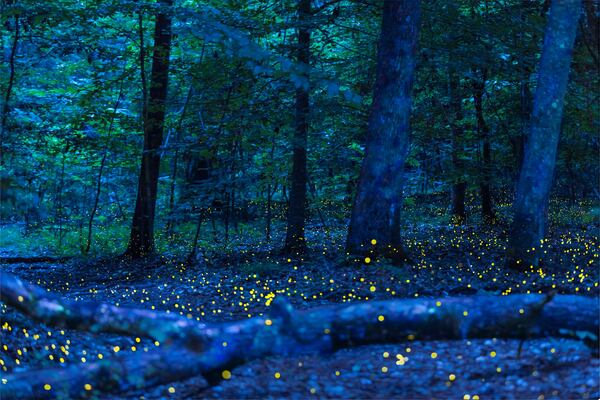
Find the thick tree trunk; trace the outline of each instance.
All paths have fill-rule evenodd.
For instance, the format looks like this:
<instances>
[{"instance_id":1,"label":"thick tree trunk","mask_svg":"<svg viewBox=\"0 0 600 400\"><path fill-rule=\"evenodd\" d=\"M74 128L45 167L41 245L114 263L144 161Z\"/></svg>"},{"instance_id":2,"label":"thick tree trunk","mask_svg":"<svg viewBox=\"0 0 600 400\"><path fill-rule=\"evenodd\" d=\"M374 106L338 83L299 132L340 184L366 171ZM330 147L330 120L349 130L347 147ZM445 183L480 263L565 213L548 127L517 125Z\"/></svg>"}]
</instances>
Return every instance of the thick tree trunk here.
<instances>
[{"instance_id":1,"label":"thick tree trunk","mask_svg":"<svg viewBox=\"0 0 600 400\"><path fill-rule=\"evenodd\" d=\"M532 265L537 265L543 252L542 241L546 233L549 195L553 178L565 94L567 90L568 78L578 20L581 8L581 0L554 0L550 8L538 76L538 84L535 97L529 135L513 208L514 217L511 229L507 251L507 265L514 268L524 269Z\"/></svg>"},{"instance_id":2,"label":"thick tree trunk","mask_svg":"<svg viewBox=\"0 0 600 400\"><path fill-rule=\"evenodd\" d=\"M115 307L110 305L64 299L4 272L0 278L0 299L8 305L15 307L31 317L49 324L95 332L109 332L150 337L161 340L161 346L153 351L109 357L97 362L4 375L0 393L1 399L17 399L69 397L78 398L105 392L119 393L128 390L145 388L203 374L211 383L227 377L233 367L255 359L273 355L296 355L313 352L328 353L343 348L373 343L391 343L412 340L463 340L473 338L509 338L524 339L553 336L584 340L592 349L597 349L600 312L598 299L566 295L548 296L540 295L482 296L380 301L335 305L295 311L289 303L275 299L267 315L233 322L207 324L165 313Z\"/></svg>"},{"instance_id":3,"label":"thick tree trunk","mask_svg":"<svg viewBox=\"0 0 600 400\"><path fill-rule=\"evenodd\" d=\"M383 16L377 60L377 74L366 143L366 152L361 169L357 192L353 207L346 247L349 253L365 255L372 252L385 255L400 261L404 258L400 232L400 216L402 205L403 175L404 162L408 152L411 106L412 102L411 95L414 77L416 52L420 17L420 0L385 0L383 7Z\"/></svg>"},{"instance_id":4,"label":"thick tree trunk","mask_svg":"<svg viewBox=\"0 0 600 400\"><path fill-rule=\"evenodd\" d=\"M307 140L309 125L309 97L310 83L307 82L306 86L301 86L296 89L296 104L295 127L293 142L293 164L292 168L290 197L287 220L287 228L285 244L285 252L296 253L302 253L306 248L305 235L307 176ZM306 68L306 77L308 81L308 72L310 66L310 30L309 26L311 11L311 0L299 0L298 7L298 38L297 61Z\"/></svg>"},{"instance_id":5,"label":"thick tree trunk","mask_svg":"<svg viewBox=\"0 0 600 400\"><path fill-rule=\"evenodd\" d=\"M477 129L482 145L482 165L480 185L480 191L482 211L482 218L485 223L492 223L496 220L493 208L493 204L491 186L491 173L492 169L491 158L491 147L489 133L489 128L485 120L483 112L483 96L485 92L485 83L488 76L484 70L481 81L474 81L473 85L474 89L474 102L476 114L477 125Z\"/></svg>"},{"instance_id":6,"label":"thick tree trunk","mask_svg":"<svg viewBox=\"0 0 600 400\"><path fill-rule=\"evenodd\" d=\"M160 154L159 149L162 143L168 80L169 60L171 45L171 17L164 8L156 17L153 57L147 113L144 125L144 142L141 167L135 208L129 243L125 255L134 258L139 258L151 254L154 250L154 224L160 162ZM172 6L172 0L160 0L161 7L168 7Z\"/></svg>"}]
</instances>

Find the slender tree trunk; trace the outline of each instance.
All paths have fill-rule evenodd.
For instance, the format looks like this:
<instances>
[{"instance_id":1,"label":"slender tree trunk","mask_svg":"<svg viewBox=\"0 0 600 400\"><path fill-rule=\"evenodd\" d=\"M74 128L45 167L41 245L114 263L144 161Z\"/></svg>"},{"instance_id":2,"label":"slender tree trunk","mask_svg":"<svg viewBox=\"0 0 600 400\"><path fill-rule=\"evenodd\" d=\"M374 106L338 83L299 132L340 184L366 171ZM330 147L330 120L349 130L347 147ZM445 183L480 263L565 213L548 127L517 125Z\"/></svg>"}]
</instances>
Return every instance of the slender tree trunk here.
<instances>
[{"instance_id":1,"label":"slender tree trunk","mask_svg":"<svg viewBox=\"0 0 600 400\"><path fill-rule=\"evenodd\" d=\"M522 168L523 160L529 127L530 119L532 111L532 96L530 86L530 66L527 64L526 57L521 55L518 60L522 70L519 84L520 118L520 129L516 136L512 141L514 155L516 163L515 166L515 190L518 180L518 176ZM527 19L523 11L531 7L531 0L521 0L520 15L520 23L527 24ZM525 40L525 36L523 32L519 32L513 45L518 46Z\"/></svg>"},{"instance_id":2,"label":"slender tree trunk","mask_svg":"<svg viewBox=\"0 0 600 400\"><path fill-rule=\"evenodd\" d=\"M140 82L142 86L142 121L143 129L145 132L147 119L148 96L147 85L146 62L145 36L143 23L144 17L143 12L141 9L138 15L138 32L140 43L139 59L140 69Z\"/></svg>"},{"instance_id":3,"label":"slender tree trunk","mask_svg":"<svg viewBox=\"0 0 600 400\"><path fill-rule=\"evenodd\" d=\"M529 81L529 73L527 72L527 76L522 78L520 85L520 131L514 141L514 151L516 159L516 167L515 169L517 177L522 168L526 142L527 142L527 134L529 130L531 113L532 113L532 96ZM516 179L517 183L518 179Z\"/></svg>"},{"instance_id":4,"label":"slender tree trunk","mask_svg":"<svg viewBox=\"0 0 600 400\"><path fill-rule=\"evenodd\" d=\"M139 179L136 203L128 247L125 253L128 257L139 258L151 254L154 250L154 224L160 162L160 154L159 149L162 142L168 81L169 59L171 47L171 18L167 10L163 10L157 14L155 28L153 58L146 121L144 125L144 143L140 175ZM170 8L173 0L160 0L161 7Z\"/></svg>"},{"instance_id":5,"label":"slender tree trunk","mask_svg":"<svg viewBox=\"0 0 600 400\"><path fill-rule=\"evenodd\" d=\"M286 238L285 243L285 251L292 253L302 253L305 248L306 195L307 189L307 140L309 124L308 120L309 114L309 93L310 87L308 71L310 67L310 30L309 26L311 11L311 0L298 0L298 32L297 61L306 68L306 85L296 88L296 102L295 129L293 141L293 162L291 180L290 200L288 209Z\"/></svg>"},{"instance_id":6,"label":"slender tree trunk","mask_svg":"<svg viewBox=\"0 0 600 400\"><path fill-rule=\"evenodd\" d=\"M273 189L272 184L274 172L274 164L275 142L275 135L272 135L271 140L271 147L269 157L270 174L269 179L270 181L267 187L267 199L266 222L266 242L269 243L271 239L272 210L272 198L277 188L276 182ZM275 133L279 133L279 129L277 128Z\"/></svg>"},{"instance_id":7,"label":"slender tree trunk","mask_svg":"<svg viewBox=\"0 0 600 400\"><path fill-rule=\"evenodd\" d=\"M173 218L175 203L175 189L178 170L179 152L179 143L182 125L187 109L188 105L193 93L193 85L190 85L183 107L180 113L180 115L176 129L175 140L175 150L172 162L171 182L169 192L169 216L165 230L168 237L173 239ZM202 60L204 52L200 58Z\"/></svg>"},{"instance_id":8,"label":"slender tree trunk","mask_svg":"<svg viewBox=\"0 0 600 400\"><path fill-rule=\"evenodd\" d=\"M84 254L88 254L91 246L92 239L93 221L98 207L101 190L102 177L108 154L108 150L113 126L118 106L119 106L121 99L123 87L123 83L122 81L114 107L107 132L107 136L98 174L95 197L94 202L88 222L88 230L86 247L83 252Z\"/></svg>"},{"instance_id":9,"label":"slender tree trunk","mask_svg":"<svg viewBox=\"0 0 600 400\"><path fill-rule=\"evenodd\" d=\"M15 24L15 29L9 59L9 74L8 81L3 101L2 111L0 118L0 166L4 166L4 160L5 148L4 139L8 114L9 114L9 104L15 79L15 62L20 32L19 14L15 14L14 18Z\"/></svg>"},{"instance_id":10,"label":"slender tree trunk","mask_svg":"<svg viewBox=\"0 0 600 400\"><path fill-rule=\"evenodd\" d=\"M368 254L372 252L391 257L399 262L405 258L402 249L400 230L400 216L402 205L403 173L404 163L408 151L411 107L412 103L411 95L416 61L415 57L417 45L420 14L420 0L386 0L383 5L383 17L377 59L377 72L366 143L366 153L361 168L357 192L353 207L346 247L348 252L354 254Z\"/></svg>"},{"instance_id":11,"label":"slender tree trunk","mask_svg":"<svg viewBox=\"0 0 600 400\"><path fill-rule=\"evenodd\" d=\"M267 186L267 193L266 218L265 239L267 243L269 243L271 239L271 233L272 213L271 209L272 207L271 203L272 201L272 191L271 184L270 182Z\"/></svg>"},{"instance_id":12,"label":"slender tree trunk","mask_svg":"<svg viewBox=\"0 0 600 400\"><path fill-rule=\"evenodd\" d=\"M480 191L482 211L482 218L485 222L490 223L495 221L495 216L493 208L493 203L491 191L491 172L492 168L491 161L491 147L489 133L489 128L485 120L483 112L483 97L485 90L485 84L487 77L486 71L483 71L482 80L473 82L474 90L474 102L476 114L477 126L477 130L483 147L482 156L482 166L480 186Z\"/></svg>"},{"instance_id":13,"label":"slender tree trunk","mask_svg":"<svg viewBox=\"0 0 600 400\"><path fill-rule=\"evenodd\" d=\"M507 262L510 267L524 269L532 265L537 265L542 254L541 242L546 234L549 197L553 177L565 95L567 90L568 78L578 20L581 7L581 0L553 0L549 12L538 76L538 80L531 121L531 126L513 208L514 217L511 229L507 251Z\"/></svg>"},{"instance_id":14,"label":"slender tree trunk","mask_svg":"<svg viewBox=\"0 0 600 400\"><path fill-rule=\"evenodd\" d=\"M197 246L200 234L202 223L204 219L204 213L201 208L199 212L194 238L192 244L192 248L187 258L188 263L192 263L197 252Z\"/></svg>"},{"instance_id":15,"label":"slender tree trunk","mask_svg":"<svg viewBox=\"0 0 600 400\"><path fill-rule=\"evenodd\" d=\"M463 128L461 124L463 118L462 105L462 99L460 81L460 77L451 65L449 69L449 76L448 89L450 101L449 107L452 114L452 121L451 126L452 132L451 155L454 172L454 177L452 186L451 201L452 199L451 210L452 222L458 224L462 224L466 222L466 210L465 206L466 188L466 182L464 178L464 163L462 159L461 151L463 148L462 142L463 138Z\"/></svg>"},{"instance_id":16,"label":"slender tree trunk","mask_svg":"<svg viewBox=\"0 0 600 400\"><path fill-rule=\"evenodd\" d=\"M58 227L58 250L60 251L62 246L63 232L63 222L64 214L63 195L64 185L66 153L69 149L65 149L61 154L61 170L59 184L57 192L57 199L55 217L55 222Z\"/></svg>"}]
</instances>

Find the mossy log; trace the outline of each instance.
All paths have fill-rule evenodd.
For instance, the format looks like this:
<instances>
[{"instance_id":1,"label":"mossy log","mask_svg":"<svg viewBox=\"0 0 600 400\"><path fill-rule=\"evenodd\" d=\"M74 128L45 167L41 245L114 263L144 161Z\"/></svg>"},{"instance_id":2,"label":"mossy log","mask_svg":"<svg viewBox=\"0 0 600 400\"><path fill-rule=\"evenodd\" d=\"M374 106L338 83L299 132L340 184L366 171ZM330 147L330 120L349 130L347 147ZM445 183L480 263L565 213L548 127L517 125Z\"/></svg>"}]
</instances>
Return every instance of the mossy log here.
<instances>
[{"instance_id":1,"label":"mossy log","mask_svg":"<svg viewBox=\"0 0 600 400\"><path fill-rule=\"evenodd\" d=\"M165 313L111 306L105 304L76 302L51 294L39 287L25 283L13 275L3 273L0 282L0 299L31 317L49 324L90 331L142 335L166 340L169 344L147 352L115 356L83 365L20 372L4 376L0 389L0 399L53 398L81 398L104 392L117 393L159 385L203 374L209 382L216 382L234 367L254 359L276 355L290 356L314 352L325 354L343 348L372 343L395 343L410 340L460 340L474 338L506 338L525 339L539 337L565 337L585 340L597 350L600 312L599 299L569 295L529 295L452 297L433 299L388 300L326 306L296 311L287 301L275 299L267 315L226 323L201 323ZM122 319L127 325L127 329L119 328Z\"/></svg>"}]
</instances>

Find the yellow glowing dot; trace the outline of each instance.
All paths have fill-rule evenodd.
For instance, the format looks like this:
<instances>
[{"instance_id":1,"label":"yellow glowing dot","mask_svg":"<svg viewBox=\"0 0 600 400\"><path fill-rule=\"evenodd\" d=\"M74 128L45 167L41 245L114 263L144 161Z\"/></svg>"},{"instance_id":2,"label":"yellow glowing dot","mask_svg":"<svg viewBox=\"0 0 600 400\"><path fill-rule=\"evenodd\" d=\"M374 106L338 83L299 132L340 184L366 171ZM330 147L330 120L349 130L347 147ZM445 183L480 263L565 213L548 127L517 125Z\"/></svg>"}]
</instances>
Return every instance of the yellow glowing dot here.
<instances>
[{"instance_id":1,"label":"yellow glowing dot","mask_svg":"<svg viewBox=\"0 0 600 400\"><path fill-rule=\"evenodd\" d=\"M441 301L436 301L436 306L439 307L442 305Z\"/></svg>"},{"instance_id":2,"label":"yellow glowing dot","mask_svg":"<svg viewBox=\"0 0 600 400\"><path fill-rule=\"evenodd\" d=\"M383 353L383 357L386 358L390 357L389 356L389 351L388 353L387 351Z\"/></svg>"},{"instance_id":3,"label":"yellow glowing dot","mask_svg":"<svg viewBox=\"0 0 600 400\"><path fill-rule=\"evenodd\" d=\"M225 340L223 343L222 341L222 346L225 347L227 347L228 344Z\"/></svg>"},{"instance_id":4,"label":"yellow glowing dot","mask_svg":"<svg viewBox=\"0 0 600 400\"><path fill-rule=\"evenodd\" d=\"M136 343L140 343L141 339L138 337L136 337L135 340Z\"/></svg>"},{"instance_id":5,"label":"yellow glowing dot","mask_svg":"<svg viewBox=\"0 0 600 400\"><path fill-rule=\"evenodd\" d=\"M85 384L84 387L85 390L88 391L92 390L92 386L88 383L89 384Z\"/></svg>"},{"instance_id":6,"label":"yellow glowing dot","mask_svg":"<svg viewBox=\"0 0 600 400\"><path fill-rule=\"evenodd\" d=\"M550 351L551 353L555 353L556 351L556 349L555 348L551 348Z\"/></svg>"},{"instance_id":7,"label":"yellow glowing dot","mask_svg":"<svg viewBox=\"0 0 600 400\"><path fill-rule=\"evenodd\" d=\"M463 314L465 317L468 316L468 311L465 310L464 312L463 310Z\"/></svg>"},{"instance_id":8,"label":"yellow glowing dot","mask_svg":"<svg viewBox=\"0 0 600 400\"><path fill-rule=\"evenodd\" d=\"M24 300L23 296L18 295L20 296L18 296L18 301L21 302L25 301Z\"/></svg>"},{"instance_id":9,"label":"yellow glowing dot","mask_svg":"<svg viewBox=\"0 0 600 400\"><path fill-rule=\"evenodd\" d=\"M377 244L377 240L376 239L372 239L371 242L372 245L376 245Z\"/></svg>"},{"instance_id":10,"label":"yellow glowing dot","mask_svg":"<svg viewBox=\"0 0 600 400\"><path fill-rule=\"evenodd\" d=\"M388 372L388 368L385 366L384 365L381 369L382 373L386 373Z\"/></svg>"},{"instance_id":11,"label":"yellow glowing dot","mask_svg":"<svg viewBox=\"0 0 600 400\"><path fill-rule=\"evenodd\" d=\"M502 370L502 368L498 367L496 369L497 374L498 372L499 374Z\"/></svg>"},{"instance_id":12,"label":"yellow glowing dot","mask_svg":"<svg viewBox=\"0 0 600 400\"><path fill-rule=\"evenodd\" d=\"M436 352L432 352L431 354L431 358L434 359L436 359L438 355Z\"/></svg>"},{"instance_id":13,"label":"yellow glowing dot","mask_svg":"<svg viewBox=\"0 0 600 400\"><path fill-rule=\"evenodd\" d=\"M158 341L156 341L154 342L155 346L159 346L160 344L160 342Z\"/></svg>"},{"instance_id":14,"label":"yellow glowing dot","mask_svg":"<svg viewBox=\"0 0 600 400\"><path fill-rule=\"evenodd\" d=\"M279 372L276 372L274 375L274 376L276 379L280 379L281 375Z\"/></svg>"},{"instance_id":15,"label":"yellow glowing dot","mask_svg":"<svg viewBox=\"0 0 600 400\"><path fill-rule=\"evenodd\" d=\"M311 388L310 391L311 394L315 394L316 393L316 389L315 388Z\"/></svg>"},{"instance_id":16,"label":"yellow glowing dot","mask_svg":"<svg viewBox=\"0 0 600 400\"><path fill-rule=\"evenodd\" d=\"M379 315L378 317L378 321L382 322L383 320L384 322L385 318L383 315Z\"/></svg>"},{"instance_id":17,"label":"yellow glowing dot","mask_svg":"<svg viewBox=\"0 0 600 400\"><path fill-rule=\"evenodd\" d=\"M365 257L364 262L367 264L371 262L371 261L370 257Z\"/></svg>"},{"instance_id":18,"label":"yellow glowing dot","mask_svg":"<svg viewBox=\"0 0 600 400\"><path fill-rule=\"evenodd\" d=\"M370 289L368 289L372 292L375 292L376 291L376 287L374 286L370 286Z\"/></svg>"},{"instance_id":19,"label":"yellow glowing dot","mask_svg":"<svg viewBox=\"0 0 600 400\"><path fill-rule=\"evenodd\" d=\"M466 393L463 397L463 400L470 400L471 396L467 394Z\"/></svg>"},{"instance_id":20,"label":"yellow glowing dot","mask_svg":"<svg viewBox=\"0 0 600 400\"><path fill-rule=\"evenodd\" d=\"M104 358L102 357L104 356L100 353L96 356L100 359Z\"/></svg>"},{"instance_id":21,"label":"yellow glowing dot","mask_svg":"<svg viewBox=\"0 0 600 400\"><path fill-rule=\"evenodd\" d=\"M176 392L174 391L176 391L174 387L169 387L168 390L168 392L172 394Z\"/></svg>"},{"instance_id":22,"label":"yellow glowing dot","mask_svg":"<svg viewBox=\"0 0 600 400\"><path fill-rule=\"evenodd\" d=\"M51 385L49 384L45 384L44 387L45 390L47 391L51 390Z\"/></svg>"},{"instance_id":23,"label":"yellow glowing dot","mask_svg":"<svg viewBox=\"0 0 600 400\"><path fill-rule=\"evenodd\" d=\"M272 320L268 319L265 320L265 325L270 326L272 325Z\"/></svg>"},{"instance_id":24,"label":"yellow glowing dot","mask_svg":"<svg viewBox=\"0 0 600 400\"><path fill-rule=\"evenodd\" d=\"M519 309L519 313L522 314L524 314L524 309Z\"/></svg>"},{"instance_id":25,"label":"yellow glowing dot","mask_svg":"<svg viewBox=\"0 0 600 400\"><path fill-rule=\"evenodd\" d=\"M472 398L472 400L479 400L480 399L478 395L473 395Z\"/></svg>"},{"instance_id":26,"label":"yellow glowing dot","mask_svg":"<svg viewBox=\"0 0 600 400\"><path fill-rule=\"evenodd\" d=\"M113 349L114 352L116 353L120 351L120 347L119 346L115 346Z\"/></svg>"},{"instance_id":27,"label":"yellow glowing dot","mask_svg":"<svg viewBox=\"0 0 600 400\"><path fill-rule=\"evenodd\" d=\"M223 379L227 380L231 378L231 372L229 370L225 370L221 372L223 373L221 374Z\"/></svg>"},{"instance_id":28,"label":"yellow glowing dot","mask_svg":"<svg viewBox=\"0 0 600 400\"><path fill-rule=\"evenodd\" d=\"M497 354L495 351L492 351L491 350L490 355L493 359L494 356L495 358Z\"/></svg>"},{"instance_id":29,"label":"yellow glowing dot","mask_svg":"<svg viewBox=\"0 0 600 400\"><path fill-rule=\"evenodd\" d=\"M448 378L449 380L450 381L454 381L456 378L455 374L450 374Z\"/></svg>"},{"instance_id":30,"label":"yellow glowing dot","mask_svg":"<svg viewBox=\"0 0 600 400\"><path fill-rule=\"evenodd\" d=\"M340 371L335 371L335 375L338 376L340 376Z\"/></svg>"}]
</instances>

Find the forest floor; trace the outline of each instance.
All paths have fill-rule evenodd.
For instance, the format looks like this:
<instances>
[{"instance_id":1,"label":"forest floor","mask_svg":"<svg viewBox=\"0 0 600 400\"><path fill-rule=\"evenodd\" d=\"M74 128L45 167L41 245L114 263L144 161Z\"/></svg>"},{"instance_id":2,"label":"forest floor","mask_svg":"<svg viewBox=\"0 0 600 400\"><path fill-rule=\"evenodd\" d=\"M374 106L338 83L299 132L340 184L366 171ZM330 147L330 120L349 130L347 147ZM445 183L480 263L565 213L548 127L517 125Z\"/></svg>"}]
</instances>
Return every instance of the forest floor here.
<instances>
[{"instance_id":1,"label":"forest floor","mask_svg":"<svg viewBox=\"0 0 600 400\"><path fill-rule=\"evenodd\" d=\"M332 228L327 236L318 227L308 230L308 241L323 244L312 248L304 259L292 259L269 252L267 245L240 247L236 251L204 253L193 266L165 256L141 263L128 263L117 259L73 260L66 263L22 263L1 265L2 270L13 272L25 279L71 298L102 301L133 307L165 310L205 321L220 321L245 318L263 313L274 296L287 296L298 309L348 301L478 294L545 293L553 291L599 297L599 243L597 226L556 230L546 245L549 254L547 266L524 274L502 269L504 236L500 228L482 230L468 227L413 226L404 233L413 263L397 268L381 260L347 260L342 251L343 233ZM600 398L600 362L584 344L573 340L544 339L526 341L518 355L519 340L488 339L464 341L408 341L404 343L366 346L339 351L330 355L309 355L297 357L274 357L253 361L232 370L232 378L210 388L200 377L118 397L130 399L187 398L339 398L454 399L580 399ZM0 357L3 373L93 361L118 351L126 353L156 346L151 340L57 329L37 323L3 305Z\"/></svg>"}]
</instances>

